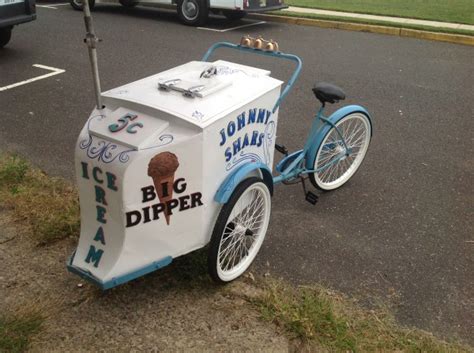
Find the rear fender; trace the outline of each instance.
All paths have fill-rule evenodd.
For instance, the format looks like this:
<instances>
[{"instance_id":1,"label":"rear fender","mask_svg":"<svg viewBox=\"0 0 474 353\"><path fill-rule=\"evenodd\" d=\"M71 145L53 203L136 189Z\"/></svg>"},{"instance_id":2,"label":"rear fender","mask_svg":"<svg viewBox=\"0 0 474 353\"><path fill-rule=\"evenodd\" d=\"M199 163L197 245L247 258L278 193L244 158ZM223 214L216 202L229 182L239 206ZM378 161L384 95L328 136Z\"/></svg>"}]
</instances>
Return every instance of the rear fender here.
<instances>
[{"instance_id":1,"label":"rear fender","mask_svg":"<svg viewBox=\"0 0 474 353\"><path fill-rule=\"evenodd\" d=\"M239 183L255 172L257 172L261 175L264 182L269 189L271 195L273 195L273 179L271 171L267 165L263 163L253 162L251 163L247 163L236 170L227 177L221 185L215 195L214 200L219 203L223 204L227 202L235 189Z\"/></svg>"},{"instance_id":2,"label":"rear fender","mask_svg":"<svg viewBox=\"0 0 474 353\"><path fill-rule=\"evenodd\" d=\"M324 138L329 131L333 127L329 124L324 124L321 128L316 134L314 141L311 145L307 153L306 164L306 169L313 169L313 165L316 155L318 149ZM364 107L357 105L350 105L341 108L334 112L328 119L331 123L336 124L340 120L346 116L353 113L362 113L368 117L371 128L371 136L373 132L371 118L368 112Z\"/></svg>"}]
</instances>

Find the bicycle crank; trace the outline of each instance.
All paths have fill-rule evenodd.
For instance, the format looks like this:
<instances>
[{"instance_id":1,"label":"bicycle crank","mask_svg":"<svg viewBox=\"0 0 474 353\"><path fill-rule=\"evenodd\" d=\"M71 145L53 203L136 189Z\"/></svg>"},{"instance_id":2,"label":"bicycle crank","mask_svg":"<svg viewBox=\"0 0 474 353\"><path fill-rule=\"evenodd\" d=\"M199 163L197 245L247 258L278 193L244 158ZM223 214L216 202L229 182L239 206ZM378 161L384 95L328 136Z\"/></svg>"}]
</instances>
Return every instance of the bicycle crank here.
<instances>
[{"instance_id":1,"label":"bicycle crank","mask_svg":"<svg viewBox=\"0 0 474 353\"><path fill-rule=\"evenodd\" d=\"M313 205L316 205L317 201L318 203L319 198L317 195L310 191L308 191L306 190L305 179L304 177L300 177L301 179L303 190L303 191L305 195L305 200Z\"/></svg>"}]
</instances>

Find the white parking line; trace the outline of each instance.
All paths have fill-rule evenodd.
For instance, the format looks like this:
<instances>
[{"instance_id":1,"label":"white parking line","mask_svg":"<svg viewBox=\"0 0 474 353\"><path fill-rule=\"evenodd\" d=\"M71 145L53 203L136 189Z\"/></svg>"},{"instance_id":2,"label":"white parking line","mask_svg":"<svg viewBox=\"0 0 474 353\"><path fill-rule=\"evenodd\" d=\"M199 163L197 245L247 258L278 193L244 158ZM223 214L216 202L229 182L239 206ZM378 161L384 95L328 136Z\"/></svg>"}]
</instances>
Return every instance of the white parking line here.
<instances>
[{"instance_id":1,"label":"white parking line","mask_svg":"<svg viewBox=\"0 0 474 353\"><path fill-rule=\"evenodd\" d=\"M60 74L65 72L65 70L51 67L43 65L38 64L34 64L33 67L35 67L51 71L50 73L32 78L27 80L15 83L7 86L1 87L0 88L0 92L5 91L9 89L23 85L36 81Z\"/></svg>"},{"instance_id":2,"label":"white parking line","mask_svg":"<svg viewBox=\"0 0 474 353\"><path fill-rule=\"evenodd\" d=\"M197 27L197 29L204 30L219 32L225 32L234 30L247 27L258 25L266 23L266 21L260 21L258 22L257 22L246 24L243 25L221 30L212 28L204 27Z\"/></svg>"},{"instance_id":3,"label":"white parking line","mask_svg":"<svg viewBox=\"0 0 474 353\"><path fill-rule=\"evenodd\" d=\"M62 6L69 5L69 3L61 3L57 4L51 3L53 4L41 5L36 5L36 7L44 8L53 9L57 10L56 6Z\"/></svg>"}]
</instances>

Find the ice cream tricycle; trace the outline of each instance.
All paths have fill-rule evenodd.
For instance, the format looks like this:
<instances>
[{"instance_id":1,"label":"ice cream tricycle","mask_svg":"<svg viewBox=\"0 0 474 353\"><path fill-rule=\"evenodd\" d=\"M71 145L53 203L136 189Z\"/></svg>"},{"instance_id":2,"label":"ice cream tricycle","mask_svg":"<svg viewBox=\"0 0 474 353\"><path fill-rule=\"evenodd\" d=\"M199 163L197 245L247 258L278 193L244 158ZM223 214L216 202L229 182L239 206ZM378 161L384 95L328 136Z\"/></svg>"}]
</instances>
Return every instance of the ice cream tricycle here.
<instances>
[{"instance_id":1,"label":"ice cream tricycle","mask_svg":"<svg viewBox=\"0 0 474 353\"><path fill-rule=\"evenodd\" d=\"M275 144L279 107L300 73L302 62L297 56L280 52L277 43L257 38L244 37L239 45L221 42L212 46L200 61L194 61L102 93L97 107L90 116L78 138L75 163L81 210L81 232L78 246L68 262L68 269L105 289L116 286L170 264L173 259L208 245L209 273L214 280L222 282L232 281L246 271L256 256L265 237L270 220L271 200L275 184L302 182L305 198L314 205L318 196L306 189L306 178L318 189L331 190L340 187L356 172L365 156L372 134L371 120L367 111L360 106L352 105L340 109L328 117L323 116L324 105L346 98L341 89L329 84L317 84L312 91L322 104L317 112L306 142L302 149L289 154L283 146ZM282 91L283 82L272 77L270 71L222 60L210 62L210 58L219 47L294 62L297 68ZM285 156L276 166L276 177L272 173L275 149Z\"/></svg>"}]
</instances>

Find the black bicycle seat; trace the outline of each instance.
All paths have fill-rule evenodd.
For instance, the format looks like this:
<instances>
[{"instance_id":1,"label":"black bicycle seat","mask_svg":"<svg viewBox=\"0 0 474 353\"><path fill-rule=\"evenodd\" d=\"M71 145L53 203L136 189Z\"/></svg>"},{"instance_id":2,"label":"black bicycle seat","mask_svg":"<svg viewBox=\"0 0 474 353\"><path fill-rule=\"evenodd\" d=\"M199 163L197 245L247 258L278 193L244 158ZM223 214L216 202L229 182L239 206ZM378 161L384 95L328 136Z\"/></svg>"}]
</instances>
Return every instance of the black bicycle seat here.
<instances>
[{"instance_id":1,"label":"black bicycle seat","mask_svg":"<svg viewBox=\"0 0 474 353\"><path fill-rule=\"evenodd\" d=\"M340 100L344 100L346 96L342 89L332 84L327 83L323 82L320 82L315 84L314 88L312 90L318 100L320 100L323 105L327 102L332 104L337 102Z\"/></svg>"}]
</instances>

